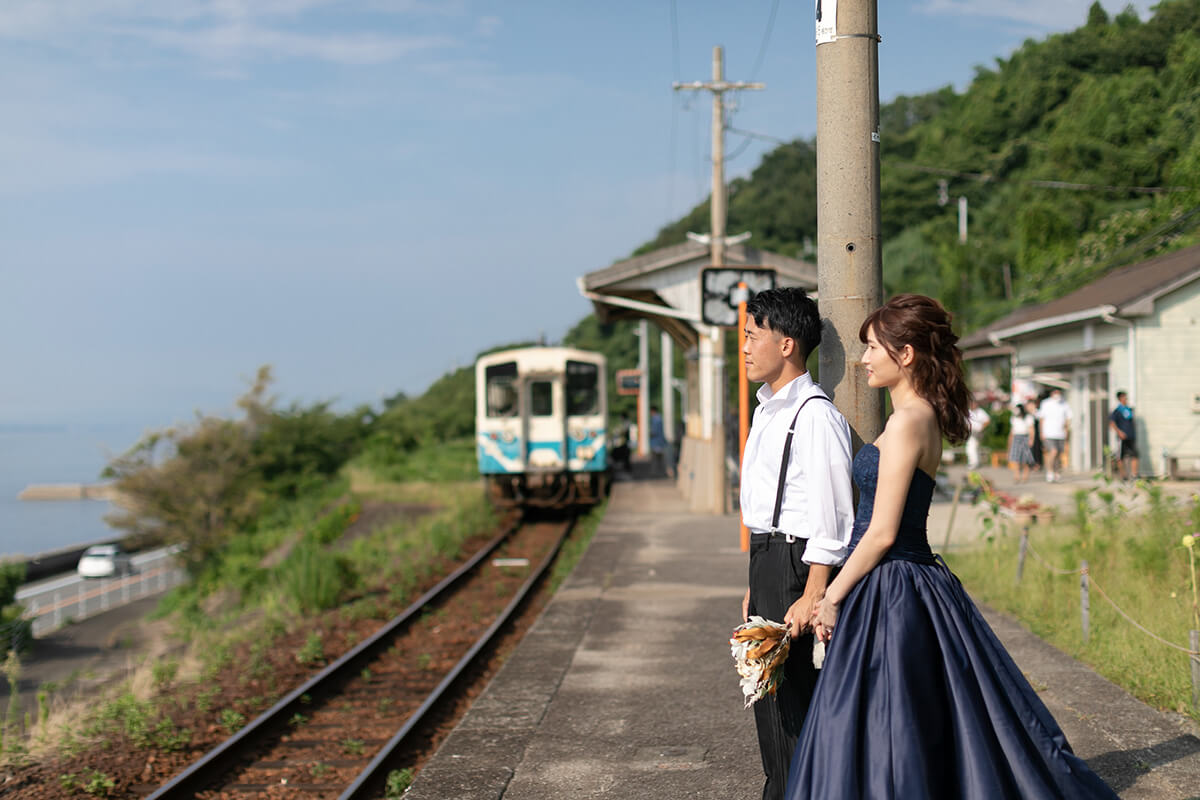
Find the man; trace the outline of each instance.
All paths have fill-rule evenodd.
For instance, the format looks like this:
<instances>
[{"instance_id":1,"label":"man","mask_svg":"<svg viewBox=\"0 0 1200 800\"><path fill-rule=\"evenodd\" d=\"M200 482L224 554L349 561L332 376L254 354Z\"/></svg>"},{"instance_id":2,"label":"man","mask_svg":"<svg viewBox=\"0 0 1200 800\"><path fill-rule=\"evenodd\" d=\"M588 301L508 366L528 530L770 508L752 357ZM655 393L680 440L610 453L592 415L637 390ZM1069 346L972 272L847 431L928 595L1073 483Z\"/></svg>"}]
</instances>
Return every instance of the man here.
<instances>
[{"instance_id":1,"label":"man","mask_svg":"<svg viewBox=\"0 0 1200 800\"><path fill-rule=\"evenodd\" d=\"M1061 388L1053 388L1049 396L1039 406L1038 417L1043 447L1046 453L1045 464L1047 482L1053 482L1061 479L1059 459L1060 453L1065 463L1066 453L1065 445L1069 434L1069 427L1072 416L1070 406L1063 400Z\"/></svg>"},{"instance_id":2,"label":"man","mask_svg":"<svg viewBox=\"0 0 1200 800\"><path fill-rule=\"evenodd\" d=\"M990 423L990 415L979 404L976 398L972 395L968 417L969 434L965 445L968 469L974 470L980 468L980 455L982 435L984 431Z\"/></svg>"},{"instance_id":3,"label":"man","mask_svg":"<svg viewBox=\"0 0 1200 800\"><path fill-rule=\"evenodd\" d=\"M1133 417L1133 410L1127 403L1127 394L1123 391L1118 391L1116 397L1118 404L1110 416L1110 429L1116 433L1120 443L1118 458L1118 467L1121 480L1125 481L1137 479L1139 473L1138 464L1138 454L1136 440L1136 428Z\"/></svg>"},{"instance_id":4,"label":"man","mask_svg":"<svg viewBox=\"0 0 1200 800\"><path fill-rule=\"evenodd\" d=\"M849 424L807 372L806 358L820 342L821 324L816 303L799 288L761 291L748 303L744 355L748 379L762 383L742 462L740 498L743 523L751 530L749 584L742 606L743 621L753 614L789 624L793 638L782 683L776 695L764 697L753 705L765 779L763 800L783 799L790 762L818 674L812 660L813 638L810 618L815 603L823 596L833 568L845 560L853 518Z\"/></svg>"},{"instance_id":5,"label":"man","mask_svg":"<svg viewBox=\"0 0 1200 800\"><path fill-rule=\"evenodd\" d=\"M650 410L649 433L649 441L655 473L673 477L674 473L674 461L670 454L671 446L665 434L664 424L661 412L657 405L652 405Z\"/></svg>"}]
</instances>

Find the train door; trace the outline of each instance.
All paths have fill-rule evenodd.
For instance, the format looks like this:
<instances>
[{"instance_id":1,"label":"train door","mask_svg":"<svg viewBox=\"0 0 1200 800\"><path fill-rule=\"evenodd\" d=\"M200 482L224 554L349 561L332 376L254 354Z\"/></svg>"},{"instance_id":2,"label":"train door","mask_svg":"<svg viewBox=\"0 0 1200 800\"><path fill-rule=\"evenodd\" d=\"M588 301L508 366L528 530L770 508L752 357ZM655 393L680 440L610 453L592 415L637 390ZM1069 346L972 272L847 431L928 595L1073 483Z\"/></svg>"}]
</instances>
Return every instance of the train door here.
<instances>
[{"instance_id":1,"label":"train door","mask_svg":"<svg viewBox=\"0 0 1200 800\"><path fill-rule=\"evenodd\" d=\"M526 450L526 464L529 471L561 470L564 466L564 416L561 411L562 401L561 379L553 375L535 375L529 377L524 384L526 434L524 438Z\"/></svg>"},{"instance_id":2,"label":"train door","mask_svg":"<svg viewBox=\"0 0 1200 800\"><path fill-rule=\"evenodd\" d=\"M599 364L568 359L566 366L565 396L566 402L566 442L569 468L573 471L595 471L604 469L604 420L602 415L600 390L601 385Z\"/></svg>"}]
</instances>

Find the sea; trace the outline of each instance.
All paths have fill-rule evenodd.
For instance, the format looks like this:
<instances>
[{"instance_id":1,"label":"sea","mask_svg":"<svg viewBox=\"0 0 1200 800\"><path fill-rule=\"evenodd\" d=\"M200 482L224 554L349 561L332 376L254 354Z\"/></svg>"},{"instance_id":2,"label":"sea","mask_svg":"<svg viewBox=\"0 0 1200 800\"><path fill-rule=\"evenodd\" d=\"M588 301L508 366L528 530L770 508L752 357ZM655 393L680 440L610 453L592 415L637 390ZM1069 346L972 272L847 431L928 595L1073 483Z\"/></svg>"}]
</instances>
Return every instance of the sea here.
<instances>
[{"instance_id":1,"label":"sea","mask_svg":"<svg viewBox=\"0 0 1200 800\"><path fill-rule=\"evenodd\" d=\"M112 510L109 502L94 500L38 501L18 500L17 495L30 484L77 483L96 483L101 481L101 472L112 458L123 453L136 443L144 432L143 428L126 424L16 425L0 424L0 557L32 556L72 546L117 538L121 534L106 524L104 517Z\"/></svg>"}]
</instances>

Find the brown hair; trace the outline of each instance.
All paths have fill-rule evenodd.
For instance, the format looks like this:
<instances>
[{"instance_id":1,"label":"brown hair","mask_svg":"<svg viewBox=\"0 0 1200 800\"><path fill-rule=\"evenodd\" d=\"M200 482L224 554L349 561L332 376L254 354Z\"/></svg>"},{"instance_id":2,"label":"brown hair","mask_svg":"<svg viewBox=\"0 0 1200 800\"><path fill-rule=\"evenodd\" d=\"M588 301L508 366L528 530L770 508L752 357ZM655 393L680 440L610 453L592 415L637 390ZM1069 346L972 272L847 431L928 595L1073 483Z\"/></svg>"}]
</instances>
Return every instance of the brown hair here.
<instances>
[{"instance_id":1,"label":"brown hair","mask_svg":"<svg viewBox=\"0 0 1200 800\"><path fill-rule=\"evenodd\" d=\"M901 350L907 345L912 346L915 356L910 368L910 379L915 391L933 407L942 434L953 443L965 441L969 432L967 418L970 394L963 375L962 354L955 344L959 338L951 329L951 315L937 300L917 294L902 294L894 297L870 314L859 329L860 340L866 343L868 332L873 330L877 339L898 363Z\"/></svg>"}]
</instances>

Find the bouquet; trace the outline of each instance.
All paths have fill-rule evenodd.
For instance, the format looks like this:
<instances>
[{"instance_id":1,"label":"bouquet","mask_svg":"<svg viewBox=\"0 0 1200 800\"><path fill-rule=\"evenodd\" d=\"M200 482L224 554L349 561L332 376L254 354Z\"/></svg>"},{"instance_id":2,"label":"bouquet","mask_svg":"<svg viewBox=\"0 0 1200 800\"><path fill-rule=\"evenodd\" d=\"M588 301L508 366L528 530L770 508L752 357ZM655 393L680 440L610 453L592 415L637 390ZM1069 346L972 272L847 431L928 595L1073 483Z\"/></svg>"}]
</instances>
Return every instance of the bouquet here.
<instances>
[{"instance_id":1,"label":"bouquet","mask_svg":"<svg viewBox=\"0 0 1200 800\"><path fill-rule=\"evenodd\" d=\"M748 621L736 627L730 640L732 654L738 674L742 677L740 683L745 699L745 708L749 708L756 701L769 694L774 695L783 677L783 666L789 652L790 638L788 626L753 615Z\"/></svg>"}]
</instances>

